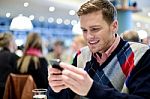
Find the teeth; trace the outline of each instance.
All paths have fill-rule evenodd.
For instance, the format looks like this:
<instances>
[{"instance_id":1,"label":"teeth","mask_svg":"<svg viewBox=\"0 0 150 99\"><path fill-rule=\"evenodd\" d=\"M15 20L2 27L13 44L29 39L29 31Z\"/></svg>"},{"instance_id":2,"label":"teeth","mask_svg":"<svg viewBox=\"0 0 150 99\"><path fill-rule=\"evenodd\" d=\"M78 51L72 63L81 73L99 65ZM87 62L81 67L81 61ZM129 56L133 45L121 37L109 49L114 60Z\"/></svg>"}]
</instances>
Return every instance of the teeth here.
<instances>
[{"instance_id":1,"label":"teeth","mask_svg":"<svg viewBox=\"0 0 150 99\"><path fill-rule=\"evenodd\" d=\"M91 41L88 43L93 44L99 42L97 41Z\"/></svg>"}]
</instances>

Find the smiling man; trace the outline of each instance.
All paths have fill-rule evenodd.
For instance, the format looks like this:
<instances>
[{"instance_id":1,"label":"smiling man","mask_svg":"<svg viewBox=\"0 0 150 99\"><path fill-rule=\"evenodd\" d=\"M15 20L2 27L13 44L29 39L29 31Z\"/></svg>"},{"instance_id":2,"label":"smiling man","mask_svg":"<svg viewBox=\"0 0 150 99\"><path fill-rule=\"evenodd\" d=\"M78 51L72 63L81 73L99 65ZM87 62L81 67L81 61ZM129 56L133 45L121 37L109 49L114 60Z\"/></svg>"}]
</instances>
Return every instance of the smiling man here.
<instances>
[{"instance_id":1,"label":"smiling man","mask_svg":"<svg viewBox=\"0 0 150 99\"><path fill-rule=\"evenodd\" d=\"M130 42L125 41L117 35L118 25L117 16L117 12L114 6L107 0L90 0L81 6L78 12L78 16L79 16L84 38L86 41L88 46L80 49L77 53L72 65L67 64L63 62L60 63L60 66L64 69L61 71L54 68L49 68L49 85L50 85L48 94L50 99L52 98L57 99L73 99L75 95L92 99L149 99L150 89L150 61L149 63L150 57L150 53L149 46L143 44Z\"/></svg>"}]
</instances>

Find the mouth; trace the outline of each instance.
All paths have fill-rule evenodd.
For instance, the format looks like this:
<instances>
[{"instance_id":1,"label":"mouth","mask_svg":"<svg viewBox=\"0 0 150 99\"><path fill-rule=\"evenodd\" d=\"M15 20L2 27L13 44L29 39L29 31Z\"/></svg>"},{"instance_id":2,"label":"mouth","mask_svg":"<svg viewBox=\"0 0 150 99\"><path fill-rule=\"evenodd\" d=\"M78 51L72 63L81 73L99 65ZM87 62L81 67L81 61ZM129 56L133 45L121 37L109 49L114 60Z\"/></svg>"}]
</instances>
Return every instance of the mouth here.
<instances>
[{"instance_id":1,"label":"mouth","mask_svg":"<svg viewBox=\"0 0 150 99\"><path fill-rule=\"evenodd\" d=\"M94 40L87 42L91 45L95 45L98 44L100 40Z\"/></svg>"}]
</instances>

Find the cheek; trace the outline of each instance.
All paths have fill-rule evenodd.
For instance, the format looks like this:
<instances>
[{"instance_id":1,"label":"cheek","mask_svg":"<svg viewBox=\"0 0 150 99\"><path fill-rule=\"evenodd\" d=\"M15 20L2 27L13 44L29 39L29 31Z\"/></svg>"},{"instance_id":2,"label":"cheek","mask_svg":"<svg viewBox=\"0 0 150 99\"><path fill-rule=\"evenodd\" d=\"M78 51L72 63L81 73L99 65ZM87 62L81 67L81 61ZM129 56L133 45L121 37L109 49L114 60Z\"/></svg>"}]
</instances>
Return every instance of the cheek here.
<instances>
[{"instance_id":1,"label":"cheek","mask_svg":"<svg viewBox=\"0 0 150 99\"><path fill-rule=\"evenodd\" d=\"M112 40L112 35L114 35L109 32L111 31L103 31L101 32L97 35L95 36L98 37L101 41L102 42L104 43L110 41L111 38Z\"/></svg>"},{"instance_id":2,"label":"cheek","mask_svg":"<svg viewBox=\"0 0 150 99\"><path fill-rule=\"evenodd\" d=\"M101 31L95 35L95 38L98 38L103 41L104 40L108 37L107 32L103 31Z\"/></svg>"}]
</instances>

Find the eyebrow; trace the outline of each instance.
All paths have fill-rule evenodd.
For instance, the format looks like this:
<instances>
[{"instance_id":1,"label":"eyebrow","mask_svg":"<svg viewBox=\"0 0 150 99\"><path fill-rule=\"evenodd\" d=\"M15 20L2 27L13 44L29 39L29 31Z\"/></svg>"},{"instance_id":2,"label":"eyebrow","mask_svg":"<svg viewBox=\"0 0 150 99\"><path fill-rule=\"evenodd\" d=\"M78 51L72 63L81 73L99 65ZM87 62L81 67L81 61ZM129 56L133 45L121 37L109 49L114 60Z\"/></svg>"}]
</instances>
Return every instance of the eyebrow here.
<instances>
[{"instance_id":1,"label":"eyebrow","mask_svg":"<svg viewBox=\"0 0 150 99\"><path fill-rule=\"evenodd\" d=\"M94 26L90 26L89 28L100 27L102 26L99 25L92 25ZM81 27L81 29L85 29L87 28Z\"/></svg>"},{"instance_id":2,"label":"eyebrow","mask_svg":"<svg viewBox=\"0 0 150 99\"><path fill-rule=\"evenodd\" d=\"M81 29L85 29L86 28L80 27Z\"/></svg>"}]
</instances>

